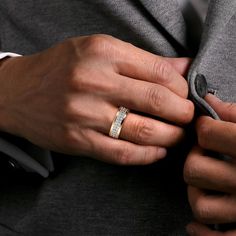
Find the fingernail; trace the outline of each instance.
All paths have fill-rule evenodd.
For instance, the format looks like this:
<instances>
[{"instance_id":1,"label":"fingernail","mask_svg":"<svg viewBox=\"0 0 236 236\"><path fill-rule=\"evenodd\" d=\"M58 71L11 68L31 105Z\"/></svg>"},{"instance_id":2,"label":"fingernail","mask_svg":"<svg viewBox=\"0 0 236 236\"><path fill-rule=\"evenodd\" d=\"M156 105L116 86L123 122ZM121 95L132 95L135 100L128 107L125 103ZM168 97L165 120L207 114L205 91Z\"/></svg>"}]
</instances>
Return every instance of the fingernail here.
<instances>
[{"instance_id":1,"label":"fingernail","mask_svg":"<svg viewBox=\"0 0 236 236\"><path fill-rule=\"evenodd\" d=\"M167 150L164 148L158 148L158 159L162 159L162 158L166 157L167 153Z\"/></svg>"},{"instance_id":2,"label":"fingernail","mask_svg":"<svg viewBox=\"0 0 236 236\"><path fill-rule=\"evenodd\" d=\"M188 235L193 236L195 235L195 231L193 226L191 224L186 226L186 231Z\"/></svg>"}]
</instances>

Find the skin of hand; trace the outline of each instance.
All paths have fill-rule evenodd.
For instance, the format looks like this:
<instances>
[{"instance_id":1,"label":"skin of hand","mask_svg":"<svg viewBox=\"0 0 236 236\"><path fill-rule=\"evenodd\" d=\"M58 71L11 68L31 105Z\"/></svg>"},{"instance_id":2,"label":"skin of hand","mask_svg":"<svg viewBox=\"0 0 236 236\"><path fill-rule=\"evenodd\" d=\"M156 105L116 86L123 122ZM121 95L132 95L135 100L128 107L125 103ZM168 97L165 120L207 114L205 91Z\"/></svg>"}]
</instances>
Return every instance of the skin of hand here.
<instances>
[{"instance_id":1,"label":"skin of hand","mask_svg":"<svg viewBox=\"0 0 236 236\"><path fill-rule=\"evenodd\" d=\"M164 58L150 53L108 35L92 35L68 39L38 54L8 59L3 62L0 69L0 106L1 110L0 121L0 130L22 137L43 148L72 155L86 155L110 163L125 165L142 165L152 163L166 156L166 148L175 145L184 135L183 125L188 123L193 119L194 107L191 101L187 100L188 88L184 76L191 62L189 58ZM119 140L109 137L108 133L119 106L124 106L131 110L124 122Z\"/></svg>"},{"instance_id":2,"label":"skin of hand","mask_svg":"<svg viewBox=\"0 0 236 236\"><path fill-rule=\"evenodd\" d=\"M202 116L197 120L196 127L198 139L198 143L189 154L184 167L184 178L188 185L188 196L190 204L197 221L198 221L187 226L187 231L190 235L203 236L230 236L236 235L236 230L230 231L223 233L210 230L205 224L219 224L232 223L236 222L236 145L236 103L226 103L211 95L207 95L206 100L215 110L223 121L215 120L206 116ZM214 158L207 154L206 150L224 154L232 158L228 160L222 160ZM215 194L211 191L218 192L218 194Z\"/></svg>"}]
</instances>

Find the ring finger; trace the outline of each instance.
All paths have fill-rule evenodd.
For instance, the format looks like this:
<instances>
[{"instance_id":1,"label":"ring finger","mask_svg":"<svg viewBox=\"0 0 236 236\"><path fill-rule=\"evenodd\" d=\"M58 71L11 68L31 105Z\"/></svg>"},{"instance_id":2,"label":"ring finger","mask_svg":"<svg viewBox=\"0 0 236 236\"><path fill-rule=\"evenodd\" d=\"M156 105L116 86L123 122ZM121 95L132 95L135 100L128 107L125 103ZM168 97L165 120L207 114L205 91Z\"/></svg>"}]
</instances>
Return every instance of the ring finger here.
<instances>
[{"instance_id":1,"label":"ring finger","mask_svg":"<svg viewBox=\"0 0 236 236\"><path fill-rule=\"evenodd\" d=\"M146 117L130 112L125 119L122 126L119 138L134 143L144 145L160 146L164 147L168 147L172 146L182 139L184 135L184 131L182 128L169 124L150 118ZM109 135L110 128L118 110L117 108L113 107L109 114L109 122L104 122L104 120L101 120L101 132Z\"/></svg>"}]
</instances>

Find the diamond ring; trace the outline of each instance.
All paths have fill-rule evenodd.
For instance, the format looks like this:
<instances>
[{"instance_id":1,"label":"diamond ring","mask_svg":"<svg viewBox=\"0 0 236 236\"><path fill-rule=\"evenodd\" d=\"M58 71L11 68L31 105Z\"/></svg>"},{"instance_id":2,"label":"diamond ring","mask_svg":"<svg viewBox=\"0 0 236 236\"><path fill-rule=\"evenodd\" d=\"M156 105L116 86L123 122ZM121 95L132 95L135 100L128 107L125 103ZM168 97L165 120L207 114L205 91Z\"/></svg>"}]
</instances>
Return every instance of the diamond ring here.
<instances>
[{"instance_id":1,"label":"diamond ring","mask_svg":"<svg viewBox=\"0 0 236 236\"><path fill-rule=\"evenodd\" d=\"M115 117L113 121L110 129L109 136L114 138L118 139L122 128L122 125L129 112L129 109L128 109L124 107L119 107L118 112L117 112Z\"/></svg>"}]
</instances>

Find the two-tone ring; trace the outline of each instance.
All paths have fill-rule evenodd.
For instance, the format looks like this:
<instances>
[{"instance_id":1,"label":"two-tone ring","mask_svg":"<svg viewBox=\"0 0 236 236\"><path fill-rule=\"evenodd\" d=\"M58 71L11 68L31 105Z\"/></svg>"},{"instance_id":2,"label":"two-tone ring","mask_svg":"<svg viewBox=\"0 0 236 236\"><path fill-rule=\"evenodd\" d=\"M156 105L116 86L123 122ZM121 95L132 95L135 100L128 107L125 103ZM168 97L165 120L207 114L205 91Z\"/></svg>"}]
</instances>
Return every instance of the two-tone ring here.
<instances>
[{"instance_id":1,"label":"two-tone ring","mask_svg":"<svg viewBox=\"0 0 236 236\"><path fill-rule=\"evenodd\" d=\"M113 121L110 129L109 136L114 138L118 139L122 128L123 123L129 112L129 109L128 109L124 107L119 107L119 108Z\"/></svg>"}]
</instances>

